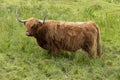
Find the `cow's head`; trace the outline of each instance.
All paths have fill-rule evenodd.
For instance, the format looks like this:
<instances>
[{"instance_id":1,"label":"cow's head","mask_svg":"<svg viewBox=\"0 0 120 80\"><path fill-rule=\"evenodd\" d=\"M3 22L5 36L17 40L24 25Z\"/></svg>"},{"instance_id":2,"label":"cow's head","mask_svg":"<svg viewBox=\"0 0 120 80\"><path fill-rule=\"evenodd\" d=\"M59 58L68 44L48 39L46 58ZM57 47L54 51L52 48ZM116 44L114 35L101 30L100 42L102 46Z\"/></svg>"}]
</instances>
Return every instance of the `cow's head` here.
<instances>
[{"instance_id":1,"label":"cow's head","mask_svg":"<svg viewBox=\"0 0 120 80\"><path fill-rule=\"evenodd\" d=\"M25 27L27 28L26 33L27 36L35 36L37 34L38 28L39 27L40 29L40 25L41 26L45 23L46 15L43 20L41 20L34 18L30 18L27 20L22 20L19 18L17 12L16 14L16 18L19 22L24 23Z\"/></svg>"}]
</instances>

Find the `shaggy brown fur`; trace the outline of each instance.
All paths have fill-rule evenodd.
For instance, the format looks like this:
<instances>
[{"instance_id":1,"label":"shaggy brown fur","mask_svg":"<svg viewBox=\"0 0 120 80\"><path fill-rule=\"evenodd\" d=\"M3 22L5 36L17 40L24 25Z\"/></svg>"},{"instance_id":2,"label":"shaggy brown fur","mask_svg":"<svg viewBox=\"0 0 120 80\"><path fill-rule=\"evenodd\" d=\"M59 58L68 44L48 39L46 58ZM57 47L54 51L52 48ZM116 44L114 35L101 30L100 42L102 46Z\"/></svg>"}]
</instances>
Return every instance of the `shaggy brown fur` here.
<instances>
[{"instance_id":1,"label":"shaggy brown fur","mask_svg":"<svg viewBox=\"0 0 120 80\"><path fill-rule=\"evenodd\" d=\"M46 20L44 24L41 23L38 19L34 18L31 18L29 19L24 23L27 28L26 34L29 36L34 36L36 38L37 42L39 45L41 47L49 51L52 51L54 55L54 56L58 56L59 52L62 50L71 51L73 52L81 48L88 53L90 57L94 57L95 53L95 43L97 43L97 54L100 58L101 56L101 49L100 36L100 32L99 28L95 23L91 21L85 22L63 22L51 20Z\"/></svg>"}]
</instances>

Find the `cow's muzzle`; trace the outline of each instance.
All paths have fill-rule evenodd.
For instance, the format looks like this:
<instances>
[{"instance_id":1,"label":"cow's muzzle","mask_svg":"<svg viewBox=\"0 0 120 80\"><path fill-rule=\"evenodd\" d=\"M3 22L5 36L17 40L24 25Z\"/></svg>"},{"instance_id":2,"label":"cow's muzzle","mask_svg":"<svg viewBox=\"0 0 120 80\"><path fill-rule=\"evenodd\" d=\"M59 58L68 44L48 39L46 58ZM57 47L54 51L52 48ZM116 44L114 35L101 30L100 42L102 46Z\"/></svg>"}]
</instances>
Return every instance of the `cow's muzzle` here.
<instances>
[{"instance_id":1,"label":"cow's muzzle","mask_svg":"<svg viewBox=\"0 0 120 80\"><path fill-rule=\"evenodd\" d=\"M30 36L32 35L28 32L26 32L27 37L28 36Z\"/></svg>"}]
</instances>

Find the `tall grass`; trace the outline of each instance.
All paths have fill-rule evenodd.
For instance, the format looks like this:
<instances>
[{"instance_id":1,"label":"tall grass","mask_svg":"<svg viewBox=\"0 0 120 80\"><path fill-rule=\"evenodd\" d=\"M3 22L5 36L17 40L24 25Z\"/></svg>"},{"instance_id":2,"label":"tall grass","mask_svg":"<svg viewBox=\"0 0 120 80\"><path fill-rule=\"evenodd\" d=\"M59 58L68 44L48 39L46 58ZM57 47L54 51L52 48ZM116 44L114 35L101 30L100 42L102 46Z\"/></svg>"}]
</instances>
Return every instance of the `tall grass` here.
<instances>
[{"instance_id":1,"label":"tall grass","mask_svg":"<svg viewBox=\"0 0 120 80\"><path fill-rule=\"evenodd\" d=\"M119 50L120 44L120 40L119 42L120 36L120 4L119 0L98 0L94 1L86 0L23 0L9 0L11 1L5 0L0 0L0 80L119 80L120 78L120 48ZM56 59L52 56L47 54L47 51L40 48L37 44L35 39L25 36L25 31L26 29L23 24L20 23L16 20L15 13L17 9L18 13L22 19L27 19L31 17L35 17L43 20L43 16L48 15L47 19L51 19L63 21L87 21L91 20L97 23L100 27L101 33L102 47L103 55L101 59L97 58L93 59L89 59L88 55L84 52L80 50L74 53L63 51L62 51L60 55L61 56Z\"/></svg>"}]
</instances>

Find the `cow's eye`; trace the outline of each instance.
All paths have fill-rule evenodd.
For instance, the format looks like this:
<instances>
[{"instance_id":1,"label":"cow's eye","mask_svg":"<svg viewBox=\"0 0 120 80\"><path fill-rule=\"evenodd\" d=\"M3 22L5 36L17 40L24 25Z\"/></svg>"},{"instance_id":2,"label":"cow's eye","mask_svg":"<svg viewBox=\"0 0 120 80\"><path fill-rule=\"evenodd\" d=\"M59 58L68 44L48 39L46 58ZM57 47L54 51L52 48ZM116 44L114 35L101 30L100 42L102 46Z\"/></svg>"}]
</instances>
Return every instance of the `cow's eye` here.
<instances>
[{"instance_id":1,"label":"cow's eye","mask_svg":"<svg viewBox=\"0 0 120 80\"><path fill-rule=\"evenodd\" d=\"M32 26L31 29L34 29L34 26Z\"/></svg>"}]
</instances>

